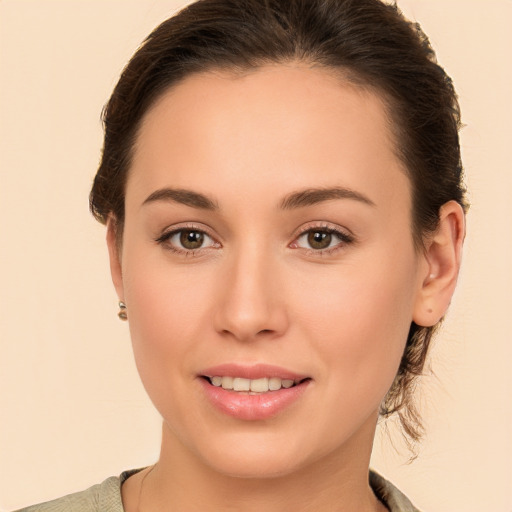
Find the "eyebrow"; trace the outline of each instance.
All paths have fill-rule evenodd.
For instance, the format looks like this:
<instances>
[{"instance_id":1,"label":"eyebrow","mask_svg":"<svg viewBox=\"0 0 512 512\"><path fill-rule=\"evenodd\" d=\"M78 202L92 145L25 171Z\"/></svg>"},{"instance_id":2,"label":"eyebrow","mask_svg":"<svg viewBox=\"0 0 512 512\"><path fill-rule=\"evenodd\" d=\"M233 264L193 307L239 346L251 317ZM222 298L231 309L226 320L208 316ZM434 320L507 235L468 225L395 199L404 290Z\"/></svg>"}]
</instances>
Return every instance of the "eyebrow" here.
<instances>
[{"instance_id":1,"label":"eyebrow","mask_svg":"<svg viewBox=\"0 0 512 512\"><path fill-rule=\"evenodd\" d=\"M159 201L174 202L195 208L200 209L214 211L219 209L218 205L215 201L200 193L184 189L163 188L158 190L157 190L148 196L143 203L144 205Z\"/></svg>"},{"instance_id":2,"label":"eyebrow","mask_svg":"<svg viewBox=\"0 0 512 512\"><path fill-rule=\"evenodd\" d=\"M375 206L374 202L364 195L351 189L340 187L332 188L310 188L292 193L286 196L280 203L280 209L287 210L310 206L326 201L336 199L352 199L371 206ZM200 193L185 189L162 188L157 190L149 195L142 204L144 205L159 201L170 202L174 202L198 209L213 211L219 210L219 206L216 201Z\"/></svg>"},{"instance_id":3,"label":"eyebrow","mask_svg":"<svg viewBox=\"0 0 512 512\"><path fill-rule=\"evenodd\" d=\"M295 192L290 194L283 199L280 206L282 209L286 210L310 206L322 202L335 199L350 199L355 200L373 207L376 206L374 202L364 195L351 189L340 187L335 187L333 188L311 188Z\"/></svg>"}]
</instances>

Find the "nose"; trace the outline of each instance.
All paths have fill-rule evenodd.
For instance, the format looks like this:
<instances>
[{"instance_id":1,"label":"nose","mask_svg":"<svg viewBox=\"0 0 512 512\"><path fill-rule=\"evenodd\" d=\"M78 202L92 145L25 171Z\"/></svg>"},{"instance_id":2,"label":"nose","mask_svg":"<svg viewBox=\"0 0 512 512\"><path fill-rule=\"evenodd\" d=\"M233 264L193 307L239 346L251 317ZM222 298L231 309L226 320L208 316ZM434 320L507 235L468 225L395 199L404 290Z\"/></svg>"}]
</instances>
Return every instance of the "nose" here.
<instances>
[{"instance_id":1,"label":"nose","mask_svg":"<svg viewBox=\"0 0 512 512\"><path fill-rule=\"evenodd\" d=\"M284 292L279 275L279 264L259 251L247 249L243 254L234 255L226 264L225 268L219 280L219 294L217 298L214 323L217 331L224 336L230 336L240 341L248 341L263 338L276 338L282 335L288 327L288 317L284 297Z\"/></svg>"}]
</instances>

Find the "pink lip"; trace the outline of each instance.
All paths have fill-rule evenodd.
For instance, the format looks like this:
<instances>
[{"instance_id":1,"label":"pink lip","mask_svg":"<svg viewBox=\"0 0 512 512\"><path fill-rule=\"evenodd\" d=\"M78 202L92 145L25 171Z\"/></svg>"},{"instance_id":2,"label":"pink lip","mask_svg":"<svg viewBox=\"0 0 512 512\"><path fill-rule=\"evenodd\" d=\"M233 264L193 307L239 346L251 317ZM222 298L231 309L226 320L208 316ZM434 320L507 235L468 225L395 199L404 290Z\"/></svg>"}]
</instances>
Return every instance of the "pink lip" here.
<instances>
[{"instance_id":1,"label":"pink lip","mask_svg":"<svg viewBox=\"0 0 512 512\"><path fill-rule=\"evenodd\" d=\"M230 363L219 365L204 369L201 373L202 376L207 376L211 377L216 376L226 376L239 377L249 379L257 379L267 377L278 377L282 379L288 379L297 381L302 380L308 377L308 375L302 375L277 366L265 364L247 365L242 365Z\"/></svg>"},{"instance_id":2,"label":"pink lip","mask_svg":"<svg viewBox=\"0 0 512 512\"><path fill-rule=\"evenodd\" d=\"M311 382L309 378L279 367L261 364L252 366L242 366L231 364L225 364L205 369L199 379L203 391L213 406L223 413L241 420L255 421L268 419L276 415L299 400ZM266 377L278 377L302 382L288 389L282 388L276 391L252 395L223 389L212 385L204 376L228 376L255 379Z\"/></svg>"}]
</instances>

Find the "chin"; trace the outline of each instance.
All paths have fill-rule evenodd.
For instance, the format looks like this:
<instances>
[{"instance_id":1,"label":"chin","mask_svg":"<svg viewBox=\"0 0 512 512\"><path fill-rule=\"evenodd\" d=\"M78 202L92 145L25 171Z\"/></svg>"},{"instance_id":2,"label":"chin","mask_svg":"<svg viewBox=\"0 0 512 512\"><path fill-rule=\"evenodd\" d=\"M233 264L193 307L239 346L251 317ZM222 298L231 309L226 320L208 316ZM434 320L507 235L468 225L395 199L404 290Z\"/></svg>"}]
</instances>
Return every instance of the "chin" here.
<instances>
[{"instance_id":1,"label":"chin","mask_svg":"<svg viewBox=\"0 0 512 512\"><path fill-rule=\"evenodd\" d=\"M298 471L303 467L304 461L282 460L282 456L277 460L273 454L259 454L259 456L250 458L248 455L239 455L231 457L226 457L221 461L208 461L210 466L215 472L228 477L243 479L265 479L285 477Z\"/></svg>"},{"instance_id":2,"label":"chin","mask_svg":"<svg viewBox=\"0 0 512 512\"><path fill-rule=\"evenodd\" d=\"M298 439L294 440L284 436L271 435L270 438L263 435L256 435L250 436L231 436L223 442L218 439L207 447L203 446L197 454L204 463L217 473L232 477L250 479L275 478L283 477L299 471L309 465L313 458L320 458L318 449L313 457L308 456L307 442L302 442Z\"/></svg>"}]
</instances>

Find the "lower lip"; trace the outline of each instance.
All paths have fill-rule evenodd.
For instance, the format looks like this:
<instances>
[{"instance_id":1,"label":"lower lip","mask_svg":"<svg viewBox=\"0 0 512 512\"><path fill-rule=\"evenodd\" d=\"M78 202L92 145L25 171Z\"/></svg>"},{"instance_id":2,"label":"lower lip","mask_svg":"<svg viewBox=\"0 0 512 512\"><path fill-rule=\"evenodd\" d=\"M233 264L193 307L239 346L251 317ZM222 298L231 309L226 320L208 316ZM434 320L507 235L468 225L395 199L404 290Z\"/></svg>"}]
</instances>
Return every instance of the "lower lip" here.
<instances>
[{"instance_id":1,"label":"lower lip","mask_svg":"<svg viewBox=\"0 0 512 512\"><path fill-rule=\"evenodd\" d=\"M205 378L200 378L201 384L206 395L210 402L219 410L223 413L238 419L252 421L268 419L276 415L296 402L302 396L311 381L309 380L304 381L290 388L281 388L280 390L257 394L248 394L227 390L212 385Z\"/></svg>"}]
</instances>

